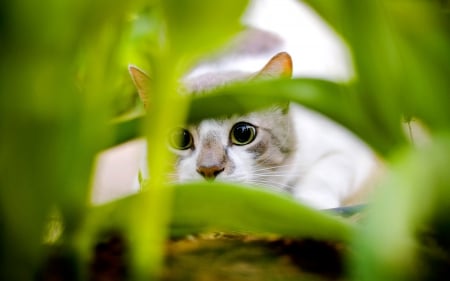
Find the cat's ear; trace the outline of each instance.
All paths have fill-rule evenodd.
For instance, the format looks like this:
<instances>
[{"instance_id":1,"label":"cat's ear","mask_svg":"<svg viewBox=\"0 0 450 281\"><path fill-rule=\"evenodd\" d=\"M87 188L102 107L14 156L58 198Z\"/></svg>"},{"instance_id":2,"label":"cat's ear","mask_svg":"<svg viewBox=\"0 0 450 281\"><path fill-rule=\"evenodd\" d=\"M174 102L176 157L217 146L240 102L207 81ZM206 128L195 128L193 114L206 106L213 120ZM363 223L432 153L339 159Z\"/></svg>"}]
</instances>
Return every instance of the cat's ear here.
<instances>
[{"instance_id":1,"label":"cat's ear","mask_svg":"<svg viewBox=\"0 0 450 281\"><path fill-rule=\"evenodd\" d=\"M271 58L267 64L254 76L254 79L261 79L282 78L292 78L292 69L293 69L291 56L285 52L280 52ZM279 108L281 108L281 113L286 114L289 110L289 102L279 104Z\"/></svg>"},{"instance_id":2,"label":"cat's ear","mask_svg":"<svg viewBox=\"0 0 450 281\"><path fill-rule=\"evenodd\" d=\"M149 89L151 80L149 76L143 71L137 67L133 65L129 65L128 69L133 81L133 82L137 89L139 96L141 99L143 103L145 108L148 108L149 93Z\"/></svg>"},{"instance_id":3,"label":"cat's ear","mask_svg":"<svg viewBox=\"0 0 450 281\"><path fill-rule=\"evenodd\" d=\"M263 78L292 78L292 61L291 57L288 53L284 52L280 52L271 58L267 64L259 71L255 77L256 79Z\"/></svg>"}]
</instances>

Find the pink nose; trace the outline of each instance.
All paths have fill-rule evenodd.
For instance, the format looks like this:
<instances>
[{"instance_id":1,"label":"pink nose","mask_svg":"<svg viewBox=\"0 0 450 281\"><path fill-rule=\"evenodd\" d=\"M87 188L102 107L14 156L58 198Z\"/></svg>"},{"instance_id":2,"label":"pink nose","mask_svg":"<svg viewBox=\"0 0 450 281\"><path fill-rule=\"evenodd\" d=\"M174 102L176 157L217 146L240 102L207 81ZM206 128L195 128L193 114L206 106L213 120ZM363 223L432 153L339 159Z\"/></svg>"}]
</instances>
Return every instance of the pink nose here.
<instances>
[{"instance_id":1,"label":"pink nose","mask_svg":"<svg viewBox=\"0 0 450 281\"><path fill-rule=\"evenodd\" d=\"M215 165L213 166L208 166L210 167L205 166L201 166L197 168L197 172L203 176L206 180L214 180L220 173L224 171L224 167Z\"/></svg>"}]
</instances>

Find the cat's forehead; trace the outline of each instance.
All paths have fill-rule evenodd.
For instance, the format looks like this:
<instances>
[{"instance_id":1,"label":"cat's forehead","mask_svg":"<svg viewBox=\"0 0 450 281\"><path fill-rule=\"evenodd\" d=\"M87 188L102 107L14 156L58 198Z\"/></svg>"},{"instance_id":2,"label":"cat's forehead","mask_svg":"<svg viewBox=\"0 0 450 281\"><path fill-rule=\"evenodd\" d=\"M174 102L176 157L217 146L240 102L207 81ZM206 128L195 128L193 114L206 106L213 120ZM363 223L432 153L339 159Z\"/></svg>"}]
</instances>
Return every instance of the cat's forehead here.
<instances>
[{"instance_id":1,"label":"cat's forehead","mask_svg":"<svg viewBox=\"0 0 450 281\"><path fill-rule=\"evenodd\" d=\"M231 122L231 120L227 119L205 119L207 120L202 120L201 122L194 126L199 132L218 131L219 131L224 127L228 127Z\"/></svg>"},{"instance_id":2,"label":"cat's forehead","mask_svg":"<svg viewBox=\"0 0 450 281\"><path fill-rule=\"evenodd\" d=\"M209 135L220 136L226 135L227 132L235 122L235 119L227 118L222 118L220 119L205 119L194 125L191 125L190 128L195 131L199 134L199 136Z\"/></svg>"},{"instance_id":3,"label":"cat's forehead","mask_svg":"<svg viewBox=\"0 0 450 281\"><path fill-rule=\"evenodd\" d=\"M226 117L214 119L207 119L203 120L196 124L189 126L194 129L200 133L204 133L212 131L227 131L231 129L236 123L243 122L247 122L253 125L260 127L267 127L274 126L273 123L277 123L276 120L278 120L282 114L280 109L276 107L274 107L267 109L253 112L243 115L233 115Z\"/></svg>"}]
</instances>

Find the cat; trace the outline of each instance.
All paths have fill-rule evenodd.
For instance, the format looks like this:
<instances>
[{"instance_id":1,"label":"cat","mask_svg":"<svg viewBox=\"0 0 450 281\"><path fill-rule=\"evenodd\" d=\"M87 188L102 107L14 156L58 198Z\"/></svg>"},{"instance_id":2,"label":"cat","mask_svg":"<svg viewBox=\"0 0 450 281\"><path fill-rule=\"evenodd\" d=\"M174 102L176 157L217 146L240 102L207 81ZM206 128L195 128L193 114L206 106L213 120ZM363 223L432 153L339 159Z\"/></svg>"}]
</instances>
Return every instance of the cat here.
<instances>
[{"instance_id":1,"label":"cat","mask_svg":"<svg viewBox=\"0 0 450 281\"><path fill-rule=\"evenodd\" d=\"M175 130L169 137L168 143L176 158L173 174L173 180L179 183L202 180L213 180L231 182L262 187L289 194L301 202L317 209L335 208L346 204L346 200L360 193L375 164L375 158L371 151L360 141L341 127L322 116L299 105L292 103L284 106L278 105L241 116L234 115L226 118L204 120L197 124L191 124ZM225 72L207 73L195 76L187 76L181 81L191 94L200 94L239 81L288 77L292 76L292 59L288 53L280 52L274 56L256 73ZM142 100L146 105L149 96L147 91L150 80L146 73L133 65L129 69L133 81Z\"/></svg>"}]
</instances>

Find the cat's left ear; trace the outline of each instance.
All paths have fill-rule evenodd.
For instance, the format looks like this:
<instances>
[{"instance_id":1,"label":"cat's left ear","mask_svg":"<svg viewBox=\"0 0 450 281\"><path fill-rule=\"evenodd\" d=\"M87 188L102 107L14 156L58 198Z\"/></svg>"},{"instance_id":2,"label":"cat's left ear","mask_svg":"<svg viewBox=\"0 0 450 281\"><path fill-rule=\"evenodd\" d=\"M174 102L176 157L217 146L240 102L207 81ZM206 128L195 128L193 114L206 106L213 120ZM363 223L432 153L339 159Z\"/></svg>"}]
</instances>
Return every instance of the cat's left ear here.
<instances>
[{"instance_id":1,"label":"cat's left ear","mask_svg":"<svg viewBox=\"0 0 450 281\"><path fill-rule=\"evenodd\" d=\"M268 78L292 78L292 60L290 55L286 52L280 52L271 58L267 64L257 73L255 77L256 79L263 78L263 79Z\"/></svg>"},{"instance_id":2,"label":"cat's left ear","mask_svg":"<svg viewBox=\"0 0 450 281\"><path fill-rule=\"evenodd\" d=\"M145 108L148 108L149 93L149 89L151 80L149 76L143 71L137 67L133 65L129 65L128 69L133 81L133 82L137 89L139 95L143 103Z\"/></svg>"}]
</instances>

